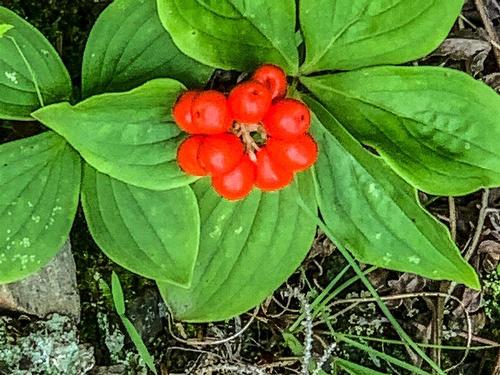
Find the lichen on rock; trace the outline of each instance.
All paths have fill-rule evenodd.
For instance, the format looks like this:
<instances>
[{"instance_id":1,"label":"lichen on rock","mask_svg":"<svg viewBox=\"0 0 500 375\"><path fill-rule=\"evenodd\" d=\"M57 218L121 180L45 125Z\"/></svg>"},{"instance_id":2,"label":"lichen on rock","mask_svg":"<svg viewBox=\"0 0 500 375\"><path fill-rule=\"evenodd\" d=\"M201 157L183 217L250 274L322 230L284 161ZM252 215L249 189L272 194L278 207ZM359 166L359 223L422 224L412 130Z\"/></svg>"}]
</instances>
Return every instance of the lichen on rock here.
<instances>
[{"instance_id":1,"label":"lichen on rock","mask_svg":"<svg viewBox=\"0 0 500 375\"><path fill-rule=\"evenodd\" d=\"M19 335L19 329L15 327L14 319L6 317L0 317L0 373L7 373L13 375L21 375L26 374L39 375L79 375L89 373L95 363L93 348L87 345L80 344L76 327L70 318L55 314L47 320L34 322L22 329Z\"/></svg>"}]
</instances>

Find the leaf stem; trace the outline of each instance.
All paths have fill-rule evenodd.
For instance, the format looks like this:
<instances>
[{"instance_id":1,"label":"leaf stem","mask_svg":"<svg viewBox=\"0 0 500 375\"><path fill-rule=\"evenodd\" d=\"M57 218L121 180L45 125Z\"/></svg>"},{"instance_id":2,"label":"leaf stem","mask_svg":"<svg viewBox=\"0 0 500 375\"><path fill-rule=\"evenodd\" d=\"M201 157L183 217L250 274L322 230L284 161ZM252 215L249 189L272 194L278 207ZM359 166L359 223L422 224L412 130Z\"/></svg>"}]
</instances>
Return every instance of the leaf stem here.
<instances>
[{"instance_id":1,"label":"leaf stem","mask_svg":"<svg viewBox=\"0 0 500 375\"><path fill-rule=\"evenodd\" d=\"M33 80L33 82L38 98L41 107L45 106L41 91L35 74L31 66L19 45L13 36L5 36L10 40L11 40L20 55L24 62Z\"/></svg>"}]
</instances>

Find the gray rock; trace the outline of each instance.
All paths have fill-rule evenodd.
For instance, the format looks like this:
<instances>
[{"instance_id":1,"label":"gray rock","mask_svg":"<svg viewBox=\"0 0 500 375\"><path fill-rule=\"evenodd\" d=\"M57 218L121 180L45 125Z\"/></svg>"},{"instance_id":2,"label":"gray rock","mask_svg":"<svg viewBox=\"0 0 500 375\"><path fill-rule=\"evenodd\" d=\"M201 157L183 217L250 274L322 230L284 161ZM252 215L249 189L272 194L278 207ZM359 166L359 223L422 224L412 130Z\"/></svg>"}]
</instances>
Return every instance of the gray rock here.
<instances>
[{"instance_id":1,"label":"gray rock","mask_svg":"<svg viewBox=\"0 0 500 375\"><path fill-rule=\"evenodd\" d=\"M127 309L127 315L134 325L145 342L148 344L152 343L163 329L163 326L160 309L161 297L157 289L148 288L143 292L144 293L128 302Z\"/></svg>"},{"instance_id":2,"label":"gray rock","mask_svg":"<svg viewBox=\"0 0 500 375\"><path fill-rule=\"evenodd\" d=\"M72 317L74 320L79 321L80 317L80 298L78 293L76 277L76 267L73 256L71 252L71 247L69 239L55 258L39 272L24 280L10 284L0 285L0 309L23 313L37 316L43 318L52 313L56 313Z\"/></svg>"},{"instance_id":3,"label":"gray rock","mask_svg":"<svg viewBox=\"0 0 500 375\"><path fill-rule=\"evenodd\" d=\"M0 373L14 375L81 375L89 373L95 365L94 350L91 346L80 343L76 325L70 317L54 314L47 320L34 321L25 327L15 327L16 321L12 318L0 317Z\"/></svg>"}]
</instances>

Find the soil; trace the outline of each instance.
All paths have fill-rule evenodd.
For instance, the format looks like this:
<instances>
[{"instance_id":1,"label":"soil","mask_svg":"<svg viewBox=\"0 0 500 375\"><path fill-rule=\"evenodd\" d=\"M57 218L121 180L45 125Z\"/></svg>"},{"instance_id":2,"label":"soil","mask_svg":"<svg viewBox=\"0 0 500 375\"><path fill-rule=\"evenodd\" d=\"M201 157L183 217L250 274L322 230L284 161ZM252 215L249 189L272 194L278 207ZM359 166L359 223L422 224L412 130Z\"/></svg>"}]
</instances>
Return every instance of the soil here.
<instances>
[{"instance_id":1,"label":"soil","mask_svg":"<svg viewBox=\"0 0 500 375\"><path fill-rule=\"evenodd\" d=\"M295 337L282 335L297 320L304 303L290 296L290 289L312 300L346 266L346 262L324 235L319 233L309 257L287 283L262 305L257 317L250 313L224 323L195 325L187 324L170 326L153 283L130 274L109 261L91 239L80 209L71 236L77 265L79 286L82 303L82 319L77 328L81 346L94 348L96 367L95 373L147 373L114 312L109 287L111 271L116 270L122 281L133 320L147 339L148 348L155 357L163 374L230 373L251 374L255 373L284 374L300 373L300 359L296 352L305 340L302 328L298 330ZM467 308L472 324L472 345L482 347L469 353L461 363L468 335L464 326L464 316L458 303L451 300L444 309L442 344L463 348L459 350L429 350L427 354L440 359L443 369L459 364L450 374L500 374L500 273L498 269L500 240L500 220L492 212L484 213L485 208L500 209L500 190L490 190L488 196L481 192L454 199L456 219L450 221L450 200L445 197L433 197L421 194L421 200L431 212L448 225L456 226L456 239L462 250L468 249L475 235L478 240L471 261L479 272L485 288L481 294L458 286L452 294ZM96 18L110 1L88 0L1 0L1 4L23 16L39 29L57 48L70 72L75 86L79 85L82 54L88 34ZM319 355L334 342L329 331L368 337L365 341L372 348L418 366L421 362L403 346L386 340L398 340L397 334L373 302L350 304L348 311L345 305L331 306L314 320L313 352ZM382 296L412 293L412 298L386 302L393 314L416 342L435 344L433 329L439 320L437 299L432 297L421 297L421 292L440 292L446 284L422 279L413 275L381 270L370 273L370 278ZM473 1L466 3L463 15L450 34L450 38L462 37L476 42L471 48L470 42L451 42L436 53L416 63L428 65L444 65L465 71L495 87L500 84L498 63L493 53L485 54L485 40L491 39L482 28L484 23ZM412 373L394 368L378 358L344 344L335 346L333 354L357 363L389 373ZM0 143L41 131L36 125L17 134L12 124L0 122ZM32 327L32 318L11 315L8 319L9 334L22 335ZM252 324L234 340L218 345L190 345L183 341L188 338L206 341L210 338L223 339L239 331L252 318ZM368 296L359 281L344 290L335 298L342 299ZM500 11L496 0L484 1L488 6L488 16L499 31ZM479 217L485 213L487 219L478 227ZM324 324L323 316L332 318L328 324ZM347 280L354 275L347 273L341 280ZM385 342L373 341L369 338L383 338Z\"/></svg>"}]
</instances>

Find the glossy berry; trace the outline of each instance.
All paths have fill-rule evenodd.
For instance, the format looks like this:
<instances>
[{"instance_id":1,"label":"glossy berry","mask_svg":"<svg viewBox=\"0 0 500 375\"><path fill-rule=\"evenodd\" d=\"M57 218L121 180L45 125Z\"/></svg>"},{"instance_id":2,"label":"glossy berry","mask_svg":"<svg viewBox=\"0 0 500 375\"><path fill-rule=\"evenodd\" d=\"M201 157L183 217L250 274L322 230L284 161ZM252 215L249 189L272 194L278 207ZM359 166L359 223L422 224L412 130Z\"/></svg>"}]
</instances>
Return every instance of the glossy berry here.
<instances>
[{"instance_id":1,"label":"glossy berry","mask_svg":"<svg viewBox=\"0 0 500 375\"><path fill-rule=\"evenodd\" d=\"M181 143L178 149L177 154L177 161L182 170L188 174L196 176L203 176L207 175L207 173L200 163L198 158L199 152L200 147L203 142L205 138L204 136L191 136Z\"/></svg>"},{"instance_id":2,"label":"glossy berry","mask_svg":"<svg viewBox=\"0 0 500 375\"><path fill-rule=\"evenodd\" d=\"M213 90L207 90L199 93L193 100L191 111L193 124L201 134L220 134L228 131L232 124L228 109L227 100L223 93Z\"/></svg>"},{"instance_id":3,"label":"glossy berry","mask_svg":"<svg viewBox=\"0 0 500 375\"><path fill-rule=\"evenodd\" d=\"M228 102L233 119L239 122L246 123L255 123L261 121L271 106L272 99L270 91L265 86L258 82L254 81L247 81L235 86L230 93L228 97Z\"/></svg>"},{"instance_id":4,"label":"glossy berry","mask_svg":"<svg viewBox=\"0 0 500 375\"><path fill-rule=\"evenodd\" d=\"M318 158L318 150L317 145L310 135L305 134L293 140L281 140L273 138L269 139L266 145L266 147L272 159L277 161L280 164L288 167L295 172L302 171L312 166Z\"/></svg>"},{"instance_id":5,"label":"glossy berry","mask_svg":"<svg viewBox=\"0 0 500 375\"><path fill-rule=\"evenodd\" d=\"M286 166L281 164L276 160L271 157L266 147L264 147L256 154L256 177L255 186L264 191L274 191L282 188L290 184L293 178L293 172Z\"/></svg>"},{"instance_id":6,"label":"glossy berry","mask_svg":"<svg viewBox=\"0 0 500 375\"><path fill-rule=\"evenodd\" d=\"M264 85L271 93L272 99L282 98L286 95L287 89L287 81L285 72L279 67L271 64L266 64L258 68L253 74L252 79Z\"/></svg>"},{"instance_id":7,"label":"glossy berry","mask_svg":"<svg viewBox=\"0 0 500 375\"><path fill-rule=\"evenodd\" d=\"M198 156L200 162L205 168L209 175L215 176L229 172L234 169L243 156L244 152L244 147L239 138L232 134L226 133L209 136L207 136L201 145Z\"/></svg>"},{"instance_id":8,"label":"glossy berry","mask_svg":"<svg viewBox=\"0 0 500 375\"><path fill-rule=\"evenodd\" d=\"M310 113L308 107L301 102L294 99L280 99L271 107L263 122L268 135L280 139L293 139L307 132L310 126Z\"/></svg>"},{"instance_id":9,"label":"glossy berry","mask_svg":"<svg viewBox=\"0 0 500 375\"><path fill-rule=\"evenodd\" d=\"M238 200L247 196L252 190L255 180L255 164L249 159L248 155L244 155L235 168L229 172L212 178L212 184L215 191L223 197L229 200Z\"/></svg>"},{"instance_id":10,"label":"glossy berry","mask_svg":"<svg viewBox=\"0 0 500 375\"><path fill-rule=\"evenodd\" d=\"M192 106L194 98L200 93L196 91L187 91L181 95L176 102L173 108L173 116L175 121L180 128L186 132L192 134L198 133L198 129L193 123L191 111Z\"/></svg>"}]
</instances>

